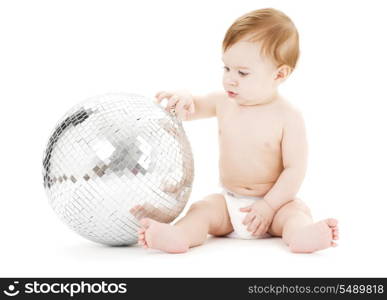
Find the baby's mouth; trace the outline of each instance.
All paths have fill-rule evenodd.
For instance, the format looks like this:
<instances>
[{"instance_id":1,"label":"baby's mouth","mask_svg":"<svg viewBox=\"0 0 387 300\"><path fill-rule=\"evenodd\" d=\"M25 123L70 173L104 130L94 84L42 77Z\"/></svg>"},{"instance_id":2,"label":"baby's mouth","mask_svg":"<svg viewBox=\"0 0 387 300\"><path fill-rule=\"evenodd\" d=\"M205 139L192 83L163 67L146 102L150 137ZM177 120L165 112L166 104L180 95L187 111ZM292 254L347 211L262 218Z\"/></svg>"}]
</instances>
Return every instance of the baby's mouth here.
<instances>
[{"instance_id":1,"label":"baby's mouth","mask_svg":"<svg viewBox=\"0 0 387 300\"><path fill-rule=\"evenodd\" d=\"M229 97L233 97L232 98L237 96L239 94L229 91L227 91Z\"/></svg>"}]
</instances>

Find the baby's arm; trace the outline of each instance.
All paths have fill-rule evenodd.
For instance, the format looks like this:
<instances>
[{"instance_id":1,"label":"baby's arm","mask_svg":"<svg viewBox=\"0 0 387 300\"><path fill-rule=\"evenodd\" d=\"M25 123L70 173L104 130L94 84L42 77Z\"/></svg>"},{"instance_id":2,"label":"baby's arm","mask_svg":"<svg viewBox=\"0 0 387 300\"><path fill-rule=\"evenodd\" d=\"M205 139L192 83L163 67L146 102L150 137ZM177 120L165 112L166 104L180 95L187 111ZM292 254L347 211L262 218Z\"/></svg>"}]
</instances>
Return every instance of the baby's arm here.
<instances>
[{"instance_id":1,"label":"baby's arm","mask_svg":"<svg viewBox=\"0 0 387 300\"><path fill-rule=\"evenodd\" d=\"M192 96L189 92L185 91L167 92L163 91L156 94L156 97L159 103L164 99L168 99L168 103L166 107L167 112L174 109L177 116L182 120L186 121L212 117L216 116L216 107L219 100L224 99L224 92L213 92L205 95L199 96Z\"/></svg>"},{"instance_id":2,"label":"baby's arm","mask_svg":"<svg viewBox=\"0 0 387 300\"><path fill-rule=\"evenodd\" d=\"M300 112L293 110L292 109L287 116L284 124L282 142L281 141L283 162L284 169L274 185L268 193L264 197L265 201L275 210L277 210L286 203L294 199L300 187L305 176L307 164L307 141L305 127L303 118Z\"/></svg>"},{"instance_id":3,"label":"baby's arm","mask_svg":"<svg viewBox=\"0 0 387 300\"><path fill-rule=\"evenodd\" d=\"M208 94L200 96L193 96L195 111L193 114L188 115L187 121L188 120L195 120L204 118L208 118L216 116L216 110L217 104L222 98L223 100L225 95L224 92L213 92Z\"/></svg>"}]
</instances>

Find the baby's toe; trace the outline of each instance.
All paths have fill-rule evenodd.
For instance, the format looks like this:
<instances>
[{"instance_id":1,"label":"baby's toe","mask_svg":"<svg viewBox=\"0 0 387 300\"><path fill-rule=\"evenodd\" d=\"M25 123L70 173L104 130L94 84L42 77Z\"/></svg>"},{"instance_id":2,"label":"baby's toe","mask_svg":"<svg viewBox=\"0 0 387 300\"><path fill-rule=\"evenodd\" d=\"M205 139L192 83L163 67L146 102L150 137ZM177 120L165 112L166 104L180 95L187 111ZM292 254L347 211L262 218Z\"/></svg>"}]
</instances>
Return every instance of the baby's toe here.
<instances>
[{"instance_id":1,"label":"baby's toe","mask_svg":"<svg viewBox=\"0 0 387 300\"><path fill-rule=\"evenodd\" d=\"M329 227L333 229L337 227L338 222L337 220L333 218L328 218L330 219L326 219L326 222Z\"/></svg>"},{"instance_id":2,"label":"baby's toe","mask_svg":"<svg viewBox=\"0 0 387 300\"><path fill-rule=\"evenodd\" d=\"M333 228L332 233L333 239L338 239L339 237L339 232L338 228Z\"/></svg>"}]
</instances>

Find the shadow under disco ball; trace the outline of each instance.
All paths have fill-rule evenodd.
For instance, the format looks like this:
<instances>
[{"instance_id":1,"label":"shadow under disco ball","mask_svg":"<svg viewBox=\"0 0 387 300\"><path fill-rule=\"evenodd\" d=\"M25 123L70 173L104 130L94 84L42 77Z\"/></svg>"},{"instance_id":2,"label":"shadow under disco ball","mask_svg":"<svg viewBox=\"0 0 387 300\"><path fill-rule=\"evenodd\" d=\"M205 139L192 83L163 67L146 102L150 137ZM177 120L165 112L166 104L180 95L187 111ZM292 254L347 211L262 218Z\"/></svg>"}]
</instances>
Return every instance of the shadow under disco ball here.
<instances>
[{"instance_id":1,"label":"shadow under disco ball","mask_svg":"<svg viewBox=\"0 0 387 300\"><path fill-rule=\"evenodd\" d=\"M161 222L172 222L184 208L190 196L194 172L192 152L181 122L174 116L168 113L159 105L141 95L117 93L98 96L83 101L70 110L58 123L51 135L44 153L43 164L44 186L52 208L67 225L87 239L107 245L130 245L137 242L137 231L139 227L138 215L134 216L129 209L141 205L143 217L149 216Z\"/></svg>"}]
</instances>

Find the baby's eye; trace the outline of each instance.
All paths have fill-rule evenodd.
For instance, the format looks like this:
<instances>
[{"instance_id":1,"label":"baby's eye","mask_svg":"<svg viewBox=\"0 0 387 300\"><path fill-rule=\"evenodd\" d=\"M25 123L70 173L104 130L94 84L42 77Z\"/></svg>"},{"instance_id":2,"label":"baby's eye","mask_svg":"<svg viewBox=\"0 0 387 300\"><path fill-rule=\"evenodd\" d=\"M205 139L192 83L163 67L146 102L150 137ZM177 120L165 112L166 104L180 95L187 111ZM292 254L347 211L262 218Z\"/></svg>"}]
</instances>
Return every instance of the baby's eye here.
<instances>
[{"instance_id":1,"label":"baby's eye","mask_svg":"<svg viewBox=\"0 0 387 300\"><path fill-rule=\"evenodd\" d=\"M239 74L243 77L248 75L249 74L241 71L238 71Z\"/></svg>"},{"instance_id":2,"label":"baby's eye","mask_svg":"<svg viewBox=\"0 0 387 300\"><path fill-rule=\"evenodd\" d=\"M224 70L228 72L230 69L226 66L224 66Z\"/></svg>"}]
</instances>

